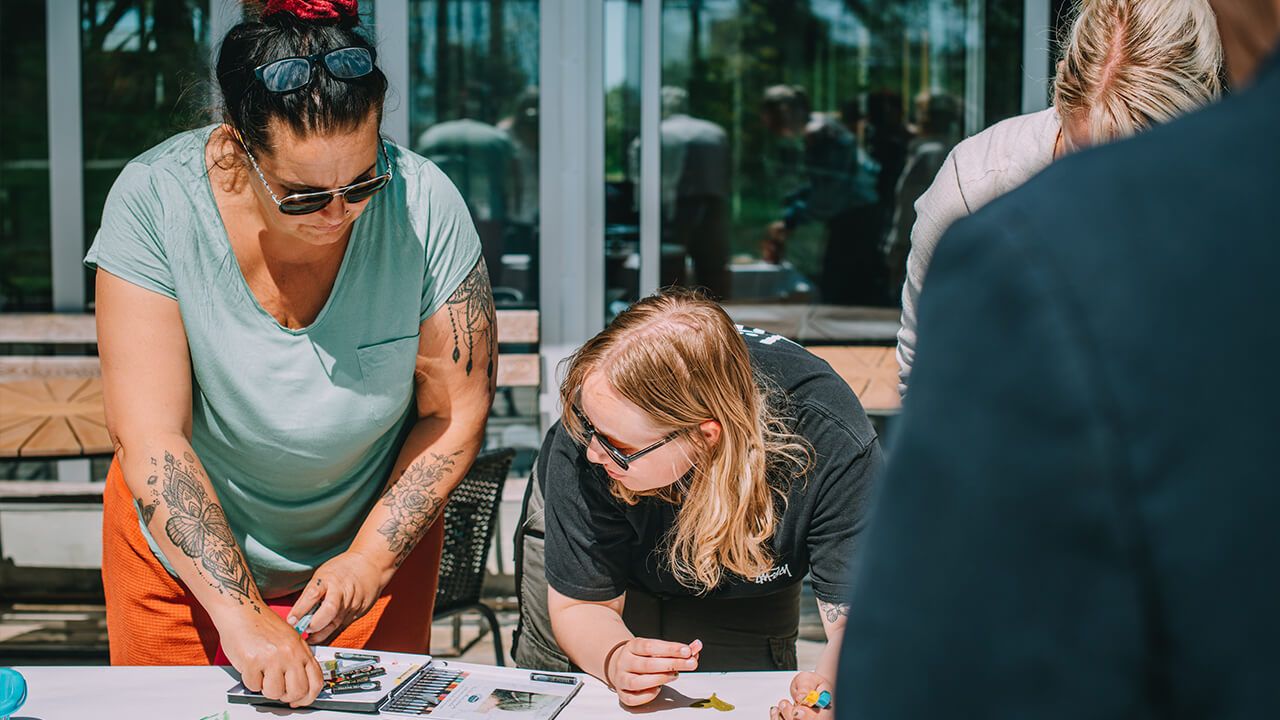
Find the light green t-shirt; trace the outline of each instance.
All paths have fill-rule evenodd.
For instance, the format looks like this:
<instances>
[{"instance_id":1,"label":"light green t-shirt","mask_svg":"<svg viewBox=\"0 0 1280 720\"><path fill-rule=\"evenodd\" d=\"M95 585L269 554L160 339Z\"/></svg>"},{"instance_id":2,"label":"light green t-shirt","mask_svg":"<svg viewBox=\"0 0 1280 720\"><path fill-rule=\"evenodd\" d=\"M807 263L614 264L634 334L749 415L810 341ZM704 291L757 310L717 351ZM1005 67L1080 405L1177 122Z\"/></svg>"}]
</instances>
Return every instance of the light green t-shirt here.
<instances>
[{"instance_id":1,"label":"light green t-shirt","mask_svg":"<svg viewBox=\"0 0 1280 720\"><path fill-rule=\"evenodd\" d=\"M205 147L216 125L176 135L131 161L115 181L104 208L102 223L84 263L178 302L189 345L193 376L192 444L209 477L264 597L276 597L301 588L318 565L346 549L382 491L411 422L413 381L420 323L442 307L480 258L480 244L464 202L446 176L431 162L399 146L386 144L395 177L357 219L329 300L311 325L298 331L284 328L256 302L240 270L214 199L205 162ZM165 559L143 526L156 557Z\"/></svg>"}]
</instances>

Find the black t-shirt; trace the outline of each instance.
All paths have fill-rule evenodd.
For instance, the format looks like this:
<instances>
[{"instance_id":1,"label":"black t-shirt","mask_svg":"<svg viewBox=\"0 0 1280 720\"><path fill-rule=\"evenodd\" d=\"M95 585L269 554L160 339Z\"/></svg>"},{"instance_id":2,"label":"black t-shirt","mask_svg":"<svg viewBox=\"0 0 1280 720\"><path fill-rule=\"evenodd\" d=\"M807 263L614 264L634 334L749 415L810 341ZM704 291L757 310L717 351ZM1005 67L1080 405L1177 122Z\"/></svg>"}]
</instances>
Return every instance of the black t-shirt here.
<instances>
[{"instance_id":1,"label":"black t-shirt","mask_svg":"<svg viewBox=\"0 0 1280 720\"><path fill-rule=\"evenodd\" d=\"M746 598L772 594L799 582L808 571L816 597L828 602L847 602L851 566L858 534L863 525L870 487L883 462L875 432L857 398L828 364L786 338L752 329L741 329L754 367L781 389L788 406L782 414L796 419L791 430L808 441L813 450L813 465L805 476L777 481L787 483L787 505L772 541L774 567L762 576L749 579L730 574L706 596L714 598ZM610 495L608 474L586 459L585 452L558 423L547 433L537 462L545 500L545 562L548 584L565 596L590 602L615 598L633 586L661 596L689 596L697 593L679 583L667 567L665 539L679 507L650 496L631 507Z\"/></svg>"}]
</instances>

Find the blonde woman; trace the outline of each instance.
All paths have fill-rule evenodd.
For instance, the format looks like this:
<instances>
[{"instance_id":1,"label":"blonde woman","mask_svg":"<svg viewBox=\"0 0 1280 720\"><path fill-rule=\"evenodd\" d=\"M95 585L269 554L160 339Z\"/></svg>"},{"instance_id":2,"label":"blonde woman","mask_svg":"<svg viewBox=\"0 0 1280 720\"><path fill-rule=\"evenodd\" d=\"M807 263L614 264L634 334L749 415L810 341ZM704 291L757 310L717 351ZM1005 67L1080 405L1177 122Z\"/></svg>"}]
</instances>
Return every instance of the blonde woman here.
<instances>
[{"instance_id":1,"label":"blonde woman","mask_svg":"<svg viewBox=\"0 0 1280 720\"><path fill-rule=\"evenodd\" d=\"M848 579L867 489L883 462L876 434L853 393L825 362L781 336L736 327L719 305L687 291L669 290L637 302L571 358L561 392L564 419L547 434L531 485L545 494L545 507L535 502L528 519L544 529L549 630L529 584L522 584L522 627L516 655L521 664L566 669L576 666L606 682L626 706L647 703L681 672L695 670L795 670L801 579L809 574L829 643L814 671L797 673L791 691L798 699L812 689L831 690L847 606ZM524 575L533 574L529 546L524 545ZM542 652L542 659L529 662L531 647Z\"/></svg>"},{"instance_id":2,"label":"blonde woman","mask_svg":"<svg viewBox=\"0 0 1280 720\"><path fill-rule=\"evenodd\" d=\"M1221 93L1222 52L1215 18L1207 0L1085 0L1080 3L1058 67L1053 108L1006 120L958 144L949 155L929 189L916 202L902 303L903 307L897 352L900 368L900 391L905 394L917 348L917 308L927 269L937 244L951 224L1015 188L1070 151L1123 138L1207 104Z\"/></svg>"}]
</instances>

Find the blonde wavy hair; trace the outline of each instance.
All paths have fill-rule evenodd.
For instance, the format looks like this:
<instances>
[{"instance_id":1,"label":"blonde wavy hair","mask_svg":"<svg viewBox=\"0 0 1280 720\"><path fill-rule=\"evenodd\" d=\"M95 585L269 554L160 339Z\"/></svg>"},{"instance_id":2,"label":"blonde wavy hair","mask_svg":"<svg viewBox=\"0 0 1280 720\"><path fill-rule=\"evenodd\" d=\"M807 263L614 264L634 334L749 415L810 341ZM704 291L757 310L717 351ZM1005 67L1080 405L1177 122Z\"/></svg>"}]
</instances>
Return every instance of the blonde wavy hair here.
<instances>
[{"instance_id":1,"label":"blonde wavy hair","mask_svg":"<svg viewBox=\"0 0 1280 720\"><path fill-rule=\"evenodd\" d=\"M1054 103L1065 126L1068 122L1085 130L1094 145L1128 136L1209 103L1222 92L1223 54L1215 16L1207 0L1084 0L1077 7L1077 14L1066 39L1054 91Z\"/></svg>"},{"instance_id":2,"label":"blonde wavy hair","mask_svg":"<svg viewBox=\"0 0 1280 720\"><path fill-rule=\"evenodd\" d=\"M577 402L584 380L599 371L617 393L644 411L660 430L686 431L697 449L691 472L675 484L647 493L636 493L611 480L611 494L632 506L645 494L677 504L676 520L666 539L667 565L683 585L703 594L719 585L727 571L749 579L771 570L773 559L769 543L779 523L786 496L784 486L807 471L812 463L812 446L788 429L787 419L778 414L786 402L779 390L753 371L745 342L731 319L719 305L690 290L668 289L641 300L619 315L606 329L582 346L571 358L559 393L563 409ZM707 447L696 427L706 420L716 420L722 427L719 443ZM564 428L583 446L586 433L573 412L564 412Z\"/></svg>"}]
</instances>

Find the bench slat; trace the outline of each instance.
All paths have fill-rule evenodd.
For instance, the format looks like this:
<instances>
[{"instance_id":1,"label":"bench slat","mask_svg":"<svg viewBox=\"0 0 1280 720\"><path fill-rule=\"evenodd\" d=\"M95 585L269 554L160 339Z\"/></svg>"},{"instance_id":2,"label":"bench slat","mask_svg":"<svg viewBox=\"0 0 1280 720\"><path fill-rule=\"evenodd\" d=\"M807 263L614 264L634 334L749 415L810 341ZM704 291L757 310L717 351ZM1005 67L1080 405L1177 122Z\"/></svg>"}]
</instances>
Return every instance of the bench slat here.
<instances>
[{"instance_id":1,"label":"bench slat","mask_svg":"<svg viewBox=\"0 0 1280 720\"><path fill-rule=\"evenodd\" d=\"M100 376L100 364L97 357L62 356L2 356L0 360L0 383L51 377L86 378Z\"/></svg>"},{"instance_id":2,"label":"bench slat","mask_svg":"<svg viewBox=\"0 0 1280 720\"><path fill-rule=\"evenodd\" d=\"M0 343L37 344L93 344L97 343L95 317L91 314L57 313L0 313Z\"/></svg>"},{"instance_id":3,"label":"bench slat","mask_svg":"<svg viewBox=\"0 0 1280 720\"><path fill-rule=\"evenodd\" d=\"M540 383L539 354L522 354L511 353L499 355L498 386L503 387L537 387Z\"/></svg>"},{"instance_id":4,"label":"bench slat","mask_svg":"<svg viewBox=\"0 0 1280 720\"><path fill-rule=\"evenodd\" d=\"M101 377L100 361L94 357L45 356L13 357L0 357L0 386L8 383L36 379L64 378L69 382L78 383L85 378ZM537 354L511 353L499 353L499 386L524 386L537 385L538 367ZM77 395L76 400L92 399L90 397Z\"/></svg>"},{"instance_id":5,"label":"bench slat","mask_svg":"<svg viewBox=\"0 0 1280 720\"><path fill-rule=\"evenodd\" d=\"M0 481L0 502L9 501L50 501L57 502L69 500L81 500L88 503L100 504L106 483L77 483L54 481L23 480L21 481Z\"/></svg>"},{"instance_id":6,"label":"bench slat","mask_svg":"<svg viewBox=\"0 0 1280 720\"><path fill-rule=\"evenodd\" d=\"M499 344L537 344L540 338L539 321L539 310L497 310L498 332Z\"/></svg>"},{"instance_id":7,"label":"bench slat","mask_svg":"<svg viewBox=\"0 0 1280 720\"><path fill-rule=\"evenodd\" d=\"M97 344L95 317L91 314L51 313L0 313L0 343L15 344ZM539 340L539 310L497 310L499 342L514 344L536 344Z\"/></svg>"}]
</instances>

